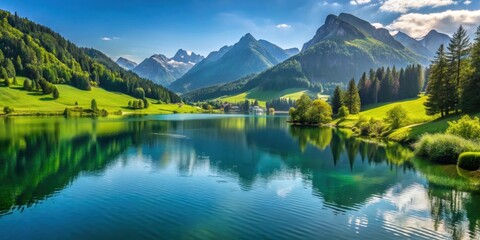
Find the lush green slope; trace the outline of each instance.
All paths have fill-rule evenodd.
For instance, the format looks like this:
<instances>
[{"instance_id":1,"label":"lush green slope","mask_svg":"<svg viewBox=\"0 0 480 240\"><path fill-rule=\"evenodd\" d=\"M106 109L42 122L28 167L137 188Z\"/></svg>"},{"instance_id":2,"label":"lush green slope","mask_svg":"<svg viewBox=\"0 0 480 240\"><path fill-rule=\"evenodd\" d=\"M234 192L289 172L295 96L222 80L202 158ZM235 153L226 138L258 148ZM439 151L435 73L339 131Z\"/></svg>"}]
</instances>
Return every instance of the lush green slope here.
<instances>
[{"instance_id":1,"label":"lush green slope","mask_svg":"<svg viewBox=\"0 0 480 240\"><path fill-rule=\"evenodd\" d=\"M246 100L253 101L257 100L262 108L266 106L266 102L270 101L274 99L283 98L287 98L295 100L301 98L299 97L303 94L316 95L314 96L318 97L328 98L328 96L320 95L318 93L310 91L306 89L298 88L294 88L292 89L286 89L282 91L272 91L274 90L266 91L262 91L258 89L253 89L247 92L244 92L236 95L220 97L214 100L219 100L225 102L234 103L238 103L246 101Z\"/></svg>"},{"instance_id":2,"label":"lush green slope","mask_svg":"<svg viewBox=\"0 0 480 240\"><path fill-rule=\"evenodd\" d=\"M140 97L138 93L140 89L144 92L145 97L162 100L166 102L180 102L181 100L178 96L165 88L150 81L139 77L135 74L120 67L103 54L93 49L84 49L78 47L50 29L24 18L0 10L0 71L4 68L9 69L8 78L17 75L26 76L33 80L42 87L42 91L47 94L52 91L52 84L64 84L88 91L93 87L100 87L106 90L124 93L128 95Z\"/></svg>"},{"instance_id":3,"label":"lush green slope","mask_svg":"<svg viewBox=\"0 0 480 240\"><path fill-rule=\"evenodd\" d=\"M86 109L90 109L91 100L95 99L100 109L105 109L111 113L116 112L120 110L124 113L147 114L173 113L174 112L183 113L200 112L198 108L186 105L170 104L157 104L156 100L149 99L150 105L149 109L134 110L128 108L128 102L136 99L123 93L111 92L107 91L101 88L94 87L89 91L81 90L71 86L63 84L55 84L60 93L60 97L54 101L52 95L44 95L39 92L30 92L23 90L22 85L25 78L17 77L18 85L13 85L9 87L0 87L0 113L5 106L14 108L16 114L60 114L67 108L75 107L77 102L79 107Z\"/></svg>"},{"instance_id":4,"label":"lush green slope","mask_svg":"<svg viewBox=\"0 0 480 240\"><path fill-rule=\"evenodd\" d=\"M376 104L366 106L358 115L351 115L344 119L337 119L335 123L339 126L348 128L353 126L360 117L371 118L382 120L387 117L386 116L387 111L400 104L407 112L407 116L409 120L408 126L403 127L392 132L387 136L388 139L399 142L412 142L419 139L420 136L426 133L436 133L445 132L448 127L448 122L451 121L458 120L463 115L455 115L445 118L439 118L439 115L431 116L426 115L425 107L424 104L427 99L427 96L421 96L417 98L388 103ZM480 116L479 112L473 116Z\"/></svg>"}]
</instances>

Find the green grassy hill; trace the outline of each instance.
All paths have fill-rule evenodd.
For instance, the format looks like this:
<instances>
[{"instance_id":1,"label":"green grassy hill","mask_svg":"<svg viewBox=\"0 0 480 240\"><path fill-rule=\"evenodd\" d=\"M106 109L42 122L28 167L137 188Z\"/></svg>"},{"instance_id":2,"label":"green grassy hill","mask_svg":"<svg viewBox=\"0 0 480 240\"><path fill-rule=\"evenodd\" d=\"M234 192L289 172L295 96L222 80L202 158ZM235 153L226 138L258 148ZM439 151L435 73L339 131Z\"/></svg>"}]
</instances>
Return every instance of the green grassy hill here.
<instances>
[{"instance_id":1,"label":"green grassy hill","mask_svg":"<svg viewBox=\"0 0 480 240\"><path fill-rule=\"evenodd\" d=\"M426 95L413 99L409 99L396 102L376 104L367 106L357 115L351 115L344 119L343 120L339 119L335 122L338 126L348 128L353 126L360 117L380 119L385 119L387 111L400 104L407 112L407 115L410 121L407 126L395 130L387 136L388 139L399 142L412 142L419 139L420 136L426 133L434 133L445 132L448 127L448 122L458 120L463 115L456 115L445 118L439 118L439 115L431 116L426 115L424 104L427 99ZM473 116L480 116L479 112Z\"/></svg>"},{"instance_id":2,"label":"green grassy hill","mask_svg":"<svg viewBox=\"0 0 480 240\"><path fill-rule=\"evenodd\" d=\"M90 109L91 100L95 99L100 109L105 109L111 113L116 112L120 110L124 113L147 114L155 114L172 113L175 111L179 113L195 113L200 111L198 108L186 105L170 104L156 104L157 100L150 100L150 105L149 109L135 110L128 108L128 102L136 99L123 93L110 92L103 89L94 87L89 91L84 91L68 85L58 84L56 86L60 93L60 98L55 100L53 99L52 95L44 95L40 92L30 92L23 90L22 86L25 78L21 77L17 77L18 85L11 85L9 88L5 87L0 87L0 112L6 106L15 108L15 114L25 115L38 113L43 114L59 114L63 112L65 108L75 107L76 101L79 107L86 109Z\"/></svg>"},{"instance_id":3,"label":"green grassy hill","mask_svg":"<svg viewBox=\"0 0 480 240\"><path fill-rule=\"evenodd\" d=\"M280 91L270 90L266 91L262 91L255 88L255 89L235 95L231 96L220 97L214 100L218 100L231 103L238 103L247 100L253 101L258 100L260 107L266 107L266 102L270 101L274 99L282 98L286 98L295 100L300 98L301 95L305 93L309 95L314 96L325 99L328 99L328 96L319 94L306 89L298 88L284 89L286 90Z\"/></svg>"}]
</instances>

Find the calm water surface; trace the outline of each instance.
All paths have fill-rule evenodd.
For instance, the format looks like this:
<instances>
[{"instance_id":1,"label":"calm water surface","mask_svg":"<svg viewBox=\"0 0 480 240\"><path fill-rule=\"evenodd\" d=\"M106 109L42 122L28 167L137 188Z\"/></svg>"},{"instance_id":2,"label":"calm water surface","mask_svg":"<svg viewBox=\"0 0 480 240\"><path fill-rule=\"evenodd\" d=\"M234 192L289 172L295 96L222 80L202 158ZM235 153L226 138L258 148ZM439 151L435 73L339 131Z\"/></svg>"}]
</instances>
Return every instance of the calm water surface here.
<instances>
[{"instance_id":1,"label":"calm water surface","mask_svg":"<svg viewBox=\"0 0 480 240\"><path fill-rule=\"evenodd\" d=\"M406 239L480 239L480 195L465 186L465 181L447 166L433 166L413 157L409 150L391 143L366 143L334 129L290 127L284 117L260 117L213 115L173 115L104 119L24 118L0 119L0 239L133 239ZM443 187L435 183L444 181L454 182L463 187Z\"/></svg>"}]
</instances>

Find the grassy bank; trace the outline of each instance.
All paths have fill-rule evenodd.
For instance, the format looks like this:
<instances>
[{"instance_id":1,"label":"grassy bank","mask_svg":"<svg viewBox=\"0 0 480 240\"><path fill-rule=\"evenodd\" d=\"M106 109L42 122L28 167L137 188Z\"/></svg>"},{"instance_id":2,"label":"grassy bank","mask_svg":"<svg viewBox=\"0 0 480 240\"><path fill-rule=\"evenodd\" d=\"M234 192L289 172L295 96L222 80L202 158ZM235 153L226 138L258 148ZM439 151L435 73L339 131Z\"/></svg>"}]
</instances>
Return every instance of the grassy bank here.
<instances>
[{"instance_id":1,"label":"grassy bank","mask_svg":"<svg viewBox=\"0 0 480 240\"><path fill-rule=\"evenodd\" d=\"M360 117L364 117L368 119L372 118L380 120L383 120L386 116L387 111L400 104L407 112L408 120L407 126L397 129L389 133L386 137L389 140L399 142L410 143L416 141L425 133L443 133L448 127L448 122L460 119L462 115L454 115L441 119L439 115L431 116L426 115L424 104L428 97L422 95L417 98L404 100L395 102L376 104L365 106L358 115L350 115L344 119L337 119L334 123L338 126L344 128L349 128L353 127ZM472 115L475 116L480 116L480 113Z\"/></svg>"},{"instance_id":2,"label":"grassy bank","mask_svg":"<svg viewBox=\"0 0 480 240\"><path fill-rule=\"evenodd\" d=\"M300 98L300 96L304 94L313 95L323 99L328 99L328 95L321 95L317 93L304 89L300 88L291 88L293 89L288 89L281 91L262 91L257 89L253 89L247 92L246 92L231 96L222 97L215 99L220 101L232 103L236 103L243 102L247 100L253 101L257 100L262 108L266 106L266 102L270 101L274 99L282 98L286 98L295 100Z\"/></svg>"},{"instance_id":3,"label":"grassy bank","mask_svg":"<svg viewBox=\"0 0 480 240\"><path fill-rule=\"evenodd\" d=\"M15 108L15 115L25 115L42 114L47 115L52 114L61 114L67 108L75 107L77 102L79 107L86 109L90 109L91 100L95 98L99 109L105 109L110 113L121 111L125 114L153 114L182 113L197 113L202 111L195 107L187 105L169 104L157 104L156 100L149 99L150 105L149 109L134 110L128 108L128 102L136 99L125 94L107 91L101 88L94 88L90 91L86 91L80 90L71 86L59 84L55 85L60 93L59 99L53 99L52 95L44 95L40 92L30 92L23 90L23 83L25 78L21 77L17 77L18 84L7 87L0 86L0 110L6 106Z\"/></svg>"}]
</instances>

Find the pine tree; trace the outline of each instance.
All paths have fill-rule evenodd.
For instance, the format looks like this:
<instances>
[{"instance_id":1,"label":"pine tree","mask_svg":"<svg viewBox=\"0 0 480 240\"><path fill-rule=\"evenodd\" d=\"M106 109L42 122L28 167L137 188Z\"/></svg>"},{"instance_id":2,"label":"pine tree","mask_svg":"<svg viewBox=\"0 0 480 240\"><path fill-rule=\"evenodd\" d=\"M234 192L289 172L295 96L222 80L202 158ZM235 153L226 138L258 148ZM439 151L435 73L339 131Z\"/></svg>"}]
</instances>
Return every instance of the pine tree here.
<instances>
[{"instance_id":1,"label":"pine tree","mask_svg":"<svg viewBox=\"0 0 480 240\"><path fill-rule=\"evenodd\" d=\"M342 91L338 85L337 85L334 91L334 92L331 103L332 105L332 109L334 114L337 114L340 107L344 106L344 103L342 97L343 94Z\"/></svg>"},{"instance_id":2,"label":"pine tree","mask_svg":"<svg viewBox=\"0 0 480 240\"><path fill-rule=\"evenodd\" d=\"M463 72L466 64L465 59L468 57L470 45L468 34L461 24L458 29L454 34L448 46L448 50L447 57L452 80L455 84L455 88L450 91L455 91L455 95L452 100L454 105L455 111L457 111L459 106L459 102L461 94L461 85L465 75Z\"/></svg>"},{"instance_id":3,"label":"pine tree","mask_svg":"<svg viewBox=\"0 0 480 240\"><path fill-rule=\"evenodd\" d=\"M366 105L369 103L368 99L368 95L370 91L370 87L368 84L368 80L365 72L364 72L358 83L358 87L359 93L361 99L361 103L362 105Z\"/></svg>"},{"instance_id":4,"label":"pine tree","mask_svg":"<svg viewBox=\"0 0 480 240\"><path fill-rule=\"evenodd\" d=\"M473 70L471 74L467 78L463 86L463 92L461 100L461 107L462 111L469 112L476 112L480 111L480 25L477 29L475 36L475 41L471 49L471 63Z\"/></svg>"},{"instance_id":5,"label":"pine tree","mask_svg":"<svg viewBox=\"0 0 480 240\"><path fill-rule=\"evenodd\" d=\"M426 111L427 115L434 115L440 113L442 117L446 114L448 114L447 97L449 96L445 96L445 90L448 90L448 84L449 80L448 71L448 66L447 59L445 53L444 45L442 44L437 51L433 62L430 68L431 69L429 79L429 83L427 87L428 97L427 101L425 103ZM451 89L450 92L454 92Z\"/></svg>"},{"instance_id":6,"label":"pine tree","mask_svg":"<svg viewBox=\"0 0 480 240\"><path fill-rule=\"evenodd\" d=\"M361 105L361 101L358 90L356 86L355 81L353 78L348 84L348 88L345 94L344 100L345 102L345 106L350 110L348 111L352 114L358 114L360 111Z\"/></svg>"}]
</instances>

